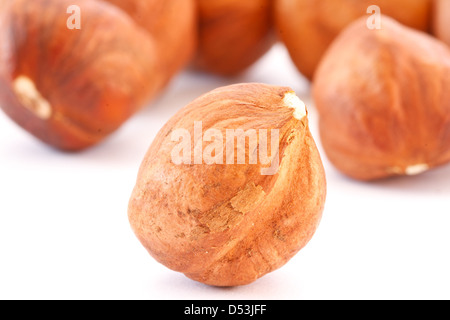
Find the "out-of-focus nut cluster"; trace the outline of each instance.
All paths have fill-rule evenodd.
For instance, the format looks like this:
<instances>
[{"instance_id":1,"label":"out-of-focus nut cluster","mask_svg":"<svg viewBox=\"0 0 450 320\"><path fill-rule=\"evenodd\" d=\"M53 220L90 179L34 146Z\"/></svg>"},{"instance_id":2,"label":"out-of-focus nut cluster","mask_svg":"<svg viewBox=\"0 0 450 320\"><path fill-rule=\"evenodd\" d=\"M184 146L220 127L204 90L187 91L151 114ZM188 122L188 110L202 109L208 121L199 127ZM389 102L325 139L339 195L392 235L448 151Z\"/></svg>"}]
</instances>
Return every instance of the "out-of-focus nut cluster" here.
<instances>
[{"instance_id":1,"label":"out-of-focus nut cluster","mask_svg":"<svg viewBox=\"0 0 450 320\"><path fill-rule=\"evenodd\" d=\"M368 17L376 7L383 16L389 16L406 27L429 33L450 45L449 17L450 6L447 0L366 0L251 0L247 1L227 0L81 0L76 4L82 14L82 27L72 31L67 25L67 9L73 4L67 0L35 0L30 6L23 0L3 0L1 4L0 103L2 108L14 121L44 142L63 150L81 150L96 144L115 131L138 110L162 93L173 77L186 68L222 76L233 76L244 71L258 60L278 41L284 44L300 73L312 82L319 64L330 46L342 31L361 16Z\"/></svg>"},{"instance_id":2,"label":"out-of-focus nut cluster","mask_svg":"<svg viewBox=\"0 0 450 320\"><path fill-rule=\"evenodd\" d=\"M396 1L334 0L315 1L305 0L274 0L275 24L279 35L299 71L312 82L313 96L319 115L320 131L323 148L331 162L346 175L359 180L371 180L400 175L416 175L450 161L450 95L450 2L446 0L400 0Z\"/></svg>"},{"instance_id":3,"label":"out-of-focus nut cluster","mask_svg":"<svg viewBox=\"0 0 450 320\"><path fill-rule=\"evenodd\" d=\"M69 13L74 4L67 0L37 0L30 3L23 0L3 0L1 4L0 39L2 46L0 54L0 106L18 124L44 142L58 149L72 151L81 150L96 144L115 131L129 118L163 91L173 78L186 67L226 76L238 74L250 66L269 50L275 41L272 23L271 0L255 0L247 1L225 0L206 1L196 0L81 0L75 3L82 26L74 30L68 27Z\"/></svg>"},{"instance_id":4,"label":"out-of-focus nut cluster","mask_svg":"<svg viewBox=\"0 0 450 320\"><path fill-rule=\"evenodd\" d=\"M80 21L79 29L71 29L68 24L70 17L67 13L73 2L69 0L39 0L33 1L7 0L3 3L0 36L2 49L0 53L0 106L12 119L39 139L58 149L74 151L89 147L101 141L113 132L146 103L159 94L171 77L187 64L195 50L196 42L196 9L194 0L140 1L107 1L81 0L76 2ZM183 15L177 15L179 9L184 11Z\"/></svg>"}]
</instances>

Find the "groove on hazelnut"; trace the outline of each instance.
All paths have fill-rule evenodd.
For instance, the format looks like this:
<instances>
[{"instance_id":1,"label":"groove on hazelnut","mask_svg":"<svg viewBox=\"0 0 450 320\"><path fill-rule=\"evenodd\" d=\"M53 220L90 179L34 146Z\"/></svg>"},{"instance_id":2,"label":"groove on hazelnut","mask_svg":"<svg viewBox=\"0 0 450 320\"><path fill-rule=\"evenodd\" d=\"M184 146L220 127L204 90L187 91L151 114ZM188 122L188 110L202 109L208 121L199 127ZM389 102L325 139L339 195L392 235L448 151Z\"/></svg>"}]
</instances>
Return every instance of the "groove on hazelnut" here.
<instances>
[{"instance_id":1,"label":"groove on hazelnut","mask_svg":"<svg viewBox=\"0 0 450 320\"><path fill-rule=\"evenodd\" d=\"M46 120L50 118L52 114L52 108L50 104L41 94L36 87L33 81L29 77L21 75L16 78L13 82L13 89L16 96L22 105L30 111L34 113L37 117L43 120Z\"/></svg>"},{"instance_id":2,"label":"groove on hazelnut","mask_svg":"<svg viewBox=\"0 0 450 320\"><path fill-rule=\"evenodd\" d=\"M287 107L295 109L293 115L295 119L301 120L305 117L307 116L307 112L305 103L302 101L300 99L295 93L296 92L287 92L284 97L283 101Z\"/></svg>"}]
</instances>

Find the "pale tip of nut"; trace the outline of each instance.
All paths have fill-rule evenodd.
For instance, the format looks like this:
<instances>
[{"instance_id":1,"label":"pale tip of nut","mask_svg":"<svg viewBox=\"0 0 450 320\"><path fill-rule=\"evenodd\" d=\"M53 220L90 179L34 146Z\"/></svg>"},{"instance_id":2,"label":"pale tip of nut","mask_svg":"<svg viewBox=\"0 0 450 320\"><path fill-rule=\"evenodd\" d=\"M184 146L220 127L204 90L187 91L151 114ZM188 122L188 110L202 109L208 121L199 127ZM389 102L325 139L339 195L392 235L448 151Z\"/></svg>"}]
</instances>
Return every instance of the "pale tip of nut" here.
<instances>
[{"instance_id":1,"label":"pale tip of nut","mask_svg":"<svg viewBox=\"0 0 450 320\"><path fill-rule=\"evenodd\" d=\"M13 82L13 89L18 99L22 105L30 111L34 113L37 117L43 120L49 119L52 114L52 108L50 104L41 94L36 87L33 81L28 77L21 75L16 78Z\"/></svg>"},{"instance_id":2,"label":"pale tip of nut","mask_svg":"<svg viewBox=\"0 0 450 320\"><path fill-rule=\"evenodd\" d=\"M293 115L295 119L301 120L307 115L306 104L302 101L300 99L294 92L289 92L287 93L286 93L283 99L284 102L287 107L295 109L294 110Z\"/></svg>"},{"instance_id":3,"label":"pale tip of nut","mask_svg":"<svg viewBox=\"0 0 450 320\"><path fill-rule=\"evenodd\" d=\"M411 176L420 174L430 169L430 167L426 164L419 164L415 165L409 166L405 169L406 176L407 175Z\"/></svg>"}]
</instances>

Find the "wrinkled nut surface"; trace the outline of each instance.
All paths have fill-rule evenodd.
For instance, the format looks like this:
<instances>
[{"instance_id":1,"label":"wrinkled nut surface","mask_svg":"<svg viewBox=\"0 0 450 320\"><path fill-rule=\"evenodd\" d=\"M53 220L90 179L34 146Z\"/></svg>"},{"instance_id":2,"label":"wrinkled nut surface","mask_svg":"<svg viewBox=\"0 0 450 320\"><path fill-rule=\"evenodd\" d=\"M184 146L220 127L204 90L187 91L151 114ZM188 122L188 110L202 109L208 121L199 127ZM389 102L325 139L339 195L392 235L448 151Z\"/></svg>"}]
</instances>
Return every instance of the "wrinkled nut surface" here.
<instances>
[{"instance_id":1,"label":"wrinkled nut surface","mask_svg":"<svg viewBox=\"0 0 450 320\"><path fill-rule=\"evenodd\" d=\"M193 63L194 68L200 70L224 76L232 76L244 71L258 60L271 48L275 41L272 19L271 0L248 0L244 1L238 0L196 0L198 4L199 32L199 41L197 53Z\"/></svg>"},{"instance_id":2,"label":"wrinkled nut surface","mask_svg":"<svg viewBox=\"0 0 450 320\"><path fill-rule=\"evenodd\" d=\"M326 196L326 180L320 156L309 130L306 107L289 88L255 84L239 84L216 89L202 96L178 112L159 132L149 149L140 168L136 184L131 197L128 211L130 224L141 243L155 259L169 268L184 273L187 277L206 284L220 286L232 286L248 284L283 265L299 251L312 237L320 221ZM181 161L173 158L181 152L179 146L185 138L192 153ZM231 130L238 130L236 139L226 139ZM238 162L240 151L245 150L245 161ZM258 153L258 161L249 160ZM260 155L266 149L266 158Z\"/></svg>"},{"instance_id":3,"label":"wrinkled nut surface","mask_svg":"<svg viewBox=\"0 0 450 320\"><path fill-rule=\"evenodd\" d=\"M274 0L275 25L281 39L285 44L293 61L301 73L308 79L312 79L316 68L326 50L339 33L353 21L363 16L367 19L371 16L367 12L369 7L375 5L379 7L382 14L393 17L403 24L424 31L428 29L431 0L322 0L318 1L304 0Z\"/></svg>"},{"instance_id":4,"label":"wrinkled nut surface","mask_svg":"<svg viewBox=\"0 0 450 320\"><path fill-rule=\"evenodd\" d=\"M450 49L442 43L427 34L408 28L387 17L383 17L383 30L370 30L366 27L365 19L361 19L351 25L336 39L319 66L313 87L313 95L320 117L320 131L322 144L327 155L333 164L344 173L351 177L362 180L370 180L399 175L415 175L450 161Z\"/></svg>"},{"instance_id":5,"label":"wrinkled nut surface","mask_svg":"<svg viewBox=\"0 0 450 320\"><path fill-rule=\"evenodd\" d=\"M7 2L7 7L3 10L0 31L0 104L5 113L22 127L44 142L59 149L73 151L84 149L97 143L116 130L147 101L156 95L163 81L162 72L157 61L155 41L125 13L115 6L102 1L79 0L75 4L80 7L81 19L81 29L70 29L67 24L70 17L67 11L74 1L66 0L38 0L34 1L16 0Z\"/></svg>"},{"instance_id":6,"label":"wrinkled nut surface","mask_svg":"<svg viewBox=\"0 0 450 320\"><path fill-rule=\"evenodd\" d=\"M444 42L450 46L450 1L446 0L434 0L432 29L433 33L436 37Z\"/></svg>"}]
</instances>

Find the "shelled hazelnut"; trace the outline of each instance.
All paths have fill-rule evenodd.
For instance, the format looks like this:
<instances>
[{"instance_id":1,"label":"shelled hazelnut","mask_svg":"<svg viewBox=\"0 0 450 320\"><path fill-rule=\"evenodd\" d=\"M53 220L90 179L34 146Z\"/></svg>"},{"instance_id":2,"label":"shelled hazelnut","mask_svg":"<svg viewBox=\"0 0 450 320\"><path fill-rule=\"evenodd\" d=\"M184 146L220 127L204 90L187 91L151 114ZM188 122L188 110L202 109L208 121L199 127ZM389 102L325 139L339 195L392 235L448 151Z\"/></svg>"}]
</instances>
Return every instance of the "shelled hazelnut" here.
<instances>
[{"instance_id":1,"label":"shelled hazelnut","mask_svg":"<svg viewBox=\"0 0 450 320\"><path fill-rule=\"evenodd\" d=\"M129 118L159 93L174 74L187 60L194 47L195 34L181 40L189 45L183 51L168 31L152 34L136 22L126 11L106 1L80 0L75 3L69 0L38 0L32 1L17 0L4 2L0 32L0 104L3 111L19 125L44 142L58 149L70 151L78 151L97 144L119 128ZM153 17L149 17L158 27L174 23L174 6L179 3L186 9L191 1L169 0L161 7L161 2L150 1L159 7L158 21ZM186 11L182 19L177 19L178 25L173 29L184 29L188 33L196 29L191 25L195 12L194 8ZM79 22L73 27L72 16L79 14ZM165 42L160 39L165 37L172 39ZM172 64L167 60L176 58ZM130 7L133 2L126 2ZM173 47L176 54L168 47Z\"/></svg>"},{"instance_id":2,"label":"shelled hazelnut","mask_svg":"<svg viewBox=\"0 0 450 320\"><path fill-rule=\"evenodd\" d=\"M382 16L383 28L371 30L366 27L366 18L359 19L342 32L329 49L318 67L313 86L313 95L320 117L320 129L322 145L331 162L341 171L351 177L362 180L371 180L400 175L415 175L450 161L450 50L448 46L427 34L404 26L386 16Z\"/></svg>"},{"instance_id":3,"label":"shelled hazelnut","mask_svg":"<svg viewBox=\"0 0 450 320\"><path fill-rule=\"evenodd\" d=\"M379 7L380 13L394 18L403 24L424 31L428 30L431 7L431 0L322 0L318 1L302 0L274 0L274 6L275 24L281 39L287 47L293 61L301 73L307 78L311 80L318 64L329 46L342 30L352 22L363 16L367 17L368 9L375 5Z\"/></svg>"},{"instance_id":4,"label":"shelled hazelnut","mask_svg":"<svg viewBox=\"0 0 450 320\"><path fill-rule=\"evenodd\" d=\"M216 89L195 100L172 117L159 132L145 156L130 200L128 213L131 226L141 243L155 259L169 268L184 273L187 277L203 283L219 286L232 286L248 284L283 265L305 246L312 237L321 219L326 193L326 179L320 156L309 130L306 107L290 88L256 84L237 84Z\"/></svg>"},{"instance_id":5,"label":"shelled hazelnut","mask_svg":"<svg viewBox=\"0 0 450 320\"><path fill-rule=\"evenodd\" d=\"M189 64L194 56L198 40L198 30L197 0L102 0L113 4L118 7L128 14L138 25L142 27L155 39L158 52L158 64L161 64L162 73L166 78L163 84L166 85L169 81Z\"/></svg>"},{"instance_id":6,"label":"shelled hazelnut","mask_svg":"<svg viewBox=\"0 0 450 320\"><path fill-rule=\"evenodd\" d=\"M275 37L273 31L271 0L248 0L244 1L236 0L197 0L199 11L198 15L199 23L199 43L196 57L193 64L195 69L225 76L233 76L245 70L253 64L267 52L275 42Z\"/></svg>"}]
</instances>

